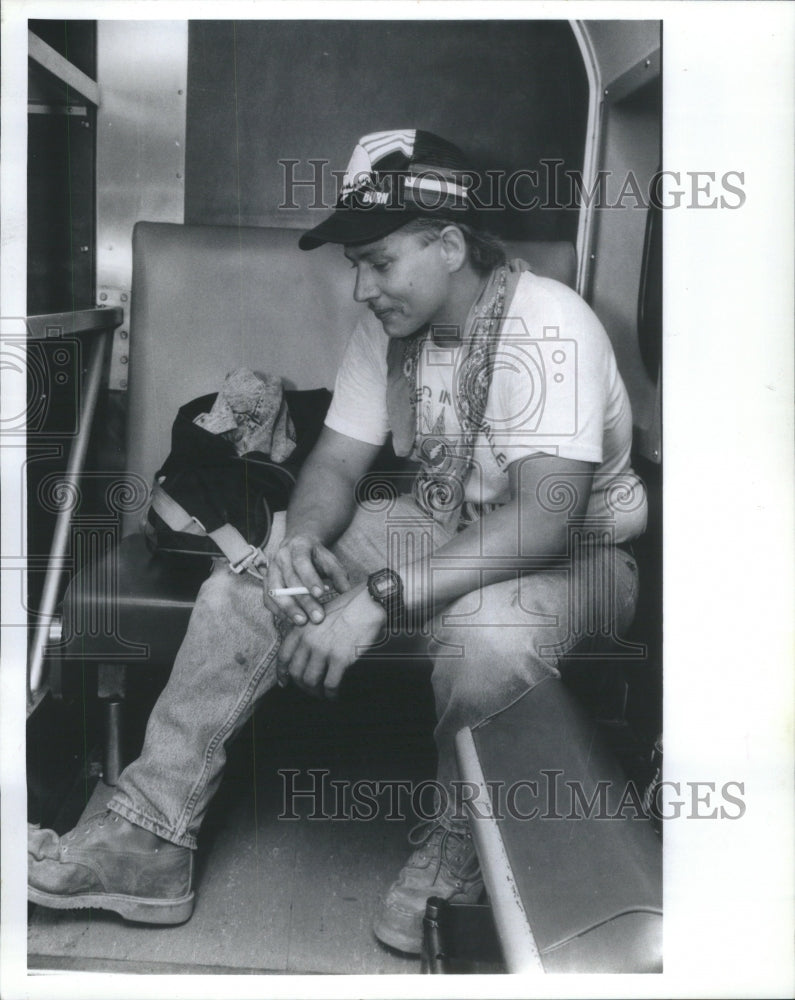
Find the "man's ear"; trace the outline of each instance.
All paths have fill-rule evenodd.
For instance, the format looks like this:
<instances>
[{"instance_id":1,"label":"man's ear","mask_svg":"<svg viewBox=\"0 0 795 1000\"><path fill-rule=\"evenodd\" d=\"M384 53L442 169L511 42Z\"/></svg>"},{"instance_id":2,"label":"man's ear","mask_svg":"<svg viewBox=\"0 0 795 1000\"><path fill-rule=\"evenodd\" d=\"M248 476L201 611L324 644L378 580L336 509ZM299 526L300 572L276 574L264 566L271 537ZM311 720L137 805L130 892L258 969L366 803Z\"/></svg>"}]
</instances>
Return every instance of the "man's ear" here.
<instances>
[{"instance_id":1,"label":"man's ear","mask_svg":"<svg viewBox=\"0 0 795 1000\"><path fill-rule=\"evenodd\" d=\"M442 229L440 235L441 249L442 255L450 273L458 272L468 260L468 254L466 240L463 233L457 226L451 224Z\"/></svg>"}]
</instances>

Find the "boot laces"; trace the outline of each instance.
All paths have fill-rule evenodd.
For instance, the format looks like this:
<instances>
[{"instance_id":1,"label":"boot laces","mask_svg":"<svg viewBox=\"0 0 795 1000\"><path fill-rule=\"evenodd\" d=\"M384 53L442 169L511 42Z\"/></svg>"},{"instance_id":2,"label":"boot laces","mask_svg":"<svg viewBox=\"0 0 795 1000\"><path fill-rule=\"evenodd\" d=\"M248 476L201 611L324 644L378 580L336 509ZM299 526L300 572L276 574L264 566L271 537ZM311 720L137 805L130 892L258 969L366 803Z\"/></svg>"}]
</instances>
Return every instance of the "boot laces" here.
<instances>
[{"instance_id":1,"label":"boot laces","mask_svg":"<svg viewBox=\"0 0 795 1000\"><path fill-rule=\"evenodd\" d=\"M454 879L462 882L474 878L479 872L479 862L468 831L458 831L447 829L437 818L418 823L408 834L408 841L418 848L418 860L435 859L436 864L434 879L438 876L443 865Z\"/></svg>"},{"instance_id":2,"label":"boot laces","mask_svg":"<svg viewBox=\"0 0 795 1000\"><path fill-rule=\"evenodd\" d=\"M108 821L113 822L116 815L109 810L94 814L88 817L65 835L61 840L70 841L74 840L77 834L79 833L84 835L90 833L93 828L102 828Z\"/></svg>"}]
</instances>

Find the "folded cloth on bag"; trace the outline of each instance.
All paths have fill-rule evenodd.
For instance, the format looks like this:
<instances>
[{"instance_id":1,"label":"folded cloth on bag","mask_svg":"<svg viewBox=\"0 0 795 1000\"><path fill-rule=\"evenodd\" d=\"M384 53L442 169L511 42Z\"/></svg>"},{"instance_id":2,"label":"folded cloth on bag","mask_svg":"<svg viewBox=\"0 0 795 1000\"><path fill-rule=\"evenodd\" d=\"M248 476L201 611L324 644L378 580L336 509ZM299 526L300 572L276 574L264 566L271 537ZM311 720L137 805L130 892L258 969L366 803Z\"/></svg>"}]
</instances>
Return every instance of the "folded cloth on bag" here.
<instances>
[{"instance_id":1,"label":"folded cloth on bag","mask_svg":"<svg viewBox=\"0 0 795 1000\"><path fill-rule=\"evenodd\" d=\"M194 423L211 433L222 435L233 443L238 456L255 450L269 456L274 462L281 463L288 458L296 446L296 433L286 405L281 378L268 374L261 376L246 368L238 368L227 375L211 410L194 418Z\"/></svg>"}]
</instances>

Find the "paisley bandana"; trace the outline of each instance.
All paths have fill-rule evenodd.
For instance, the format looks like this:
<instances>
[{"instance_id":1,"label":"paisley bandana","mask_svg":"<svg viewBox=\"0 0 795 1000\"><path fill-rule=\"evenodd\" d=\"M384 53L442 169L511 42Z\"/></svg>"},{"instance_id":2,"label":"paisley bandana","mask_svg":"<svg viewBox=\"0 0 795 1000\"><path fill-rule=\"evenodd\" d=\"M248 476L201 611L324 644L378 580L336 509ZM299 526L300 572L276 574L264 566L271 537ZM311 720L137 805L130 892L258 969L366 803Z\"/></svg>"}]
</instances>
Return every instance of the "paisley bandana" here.
<instances>
[{"instance_id":1,"label":"paisley bandana","mask_svg":"<svg viewBox=\"0 0 795 1000\"><path fill-rule=\"evenodd\" d=\"M462 353L453 388L456 410L461 426L461 433L454 448L445 447L440 439L422 434L418 425L418 375L420 354L430 334L429 328L423 328L410 338L390 340L387 352L387 407L395 454L406 457L415 452L421 461L413 486L413 495L420 509L451 530L463 528L483 512L475 509L478 505L464 500L467 479L472 469L475 440L482 427L493 371L493 357L499 342L505 317L522 273L531 268L524 260L516 259L494 269L481 293L470 310L461 340Z\"/></svg>"}]
</instances>

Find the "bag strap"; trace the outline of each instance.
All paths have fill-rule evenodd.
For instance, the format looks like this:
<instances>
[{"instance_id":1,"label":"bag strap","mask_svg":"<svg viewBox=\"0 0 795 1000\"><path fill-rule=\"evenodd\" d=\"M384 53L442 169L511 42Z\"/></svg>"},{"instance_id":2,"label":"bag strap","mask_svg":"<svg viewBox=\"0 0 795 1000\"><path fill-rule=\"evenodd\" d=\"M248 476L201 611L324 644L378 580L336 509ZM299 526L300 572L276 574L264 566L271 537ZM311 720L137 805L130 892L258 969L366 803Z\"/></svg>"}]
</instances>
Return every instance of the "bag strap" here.
<instances>
[{"instance_id":1,"label":"bag strap","mask_svg":"<svg viewBox=\"0 0 795 1000\"><path fill-rule=\"evenodd\" d=\"M259 579L263 579L257 568L253 564L256 559L263 556L262 550L248 542L233 525L227 523L212 531L207 531L198 519L190 514L166 492L160 484L156 483L152 488L150 507L172 531L202 536L211 538L227 559L231 570L237 574L246 572Z\"/></svg>"}]
</instances>

